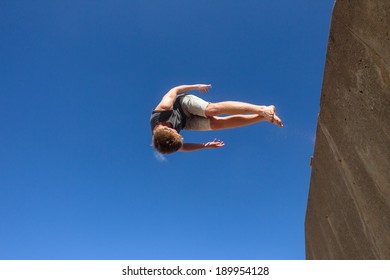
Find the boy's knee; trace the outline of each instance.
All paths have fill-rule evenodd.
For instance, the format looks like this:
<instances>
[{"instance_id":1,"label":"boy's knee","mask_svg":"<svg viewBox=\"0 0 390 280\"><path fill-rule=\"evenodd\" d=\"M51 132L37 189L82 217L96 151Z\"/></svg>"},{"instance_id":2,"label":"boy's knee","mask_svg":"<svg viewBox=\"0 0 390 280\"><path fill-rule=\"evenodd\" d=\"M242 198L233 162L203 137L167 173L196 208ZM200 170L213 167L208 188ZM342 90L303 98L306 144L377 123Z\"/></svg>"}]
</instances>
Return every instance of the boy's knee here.
<instances>
[{"instance_id":1,"label":"boy's knee","mask_svg":"<svg viewBox=\"0 0 390 280\"><path fill-rule=\"evenodd\" d=\"M206 116L216 116L220 114L220 108L218 104L216 103L209 103L206 108L205 113Z\"/></svg>"}]
</instances>

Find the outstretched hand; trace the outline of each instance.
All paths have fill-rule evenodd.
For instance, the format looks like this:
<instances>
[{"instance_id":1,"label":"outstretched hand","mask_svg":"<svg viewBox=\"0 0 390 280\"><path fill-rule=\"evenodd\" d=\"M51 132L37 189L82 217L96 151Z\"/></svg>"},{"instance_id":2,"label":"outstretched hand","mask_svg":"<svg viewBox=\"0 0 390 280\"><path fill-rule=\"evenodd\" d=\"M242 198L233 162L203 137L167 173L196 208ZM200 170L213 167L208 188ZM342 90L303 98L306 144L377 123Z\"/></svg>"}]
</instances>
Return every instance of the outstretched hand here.
<instances>
[{"instance_id":1,"label":"outstretched hand","mask_svg":"<svg viewBox=\"0 0 390 280\"><path fill-rule=\"evenodd\" d=\"M205 85L207 84L197 84L197 89L199 90L200 94L204 93L208 93L209 88L213 87L210 85L212 84Z\"/></svg>"},{"instance_id":2,"label":"outstretched hand","mask_svg":"<svg viewBox=\"0 0 390 280\"><path fill-rule=\"evenodd\" d=\"M219 148L224 146L225 145L223 141L215 139L211 142L209 142L204 145L206 149L207 148Z\"/></svg>"}]
</instances>

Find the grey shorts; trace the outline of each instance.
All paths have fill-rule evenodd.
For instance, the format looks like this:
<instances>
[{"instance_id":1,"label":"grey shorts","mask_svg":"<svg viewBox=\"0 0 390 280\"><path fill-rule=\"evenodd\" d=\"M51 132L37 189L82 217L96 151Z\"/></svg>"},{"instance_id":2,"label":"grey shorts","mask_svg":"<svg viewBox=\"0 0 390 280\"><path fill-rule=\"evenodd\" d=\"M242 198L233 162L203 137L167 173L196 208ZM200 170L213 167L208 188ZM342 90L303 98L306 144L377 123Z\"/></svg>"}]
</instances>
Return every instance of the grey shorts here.
<instances>
[{"instance_id":1,"label":"grey shorts","mask_svg":"<svg viewBox=\"0 0 390 280\"><path fill-rule=\"evenodd\" d=\"M189 95L184 96L181 100L181 105L183 110L187 117L185 129L188 130L211 130L210 124L210 120L205 114L206 107L210 103L194 95Z\"/></svg>"}]
</instances>

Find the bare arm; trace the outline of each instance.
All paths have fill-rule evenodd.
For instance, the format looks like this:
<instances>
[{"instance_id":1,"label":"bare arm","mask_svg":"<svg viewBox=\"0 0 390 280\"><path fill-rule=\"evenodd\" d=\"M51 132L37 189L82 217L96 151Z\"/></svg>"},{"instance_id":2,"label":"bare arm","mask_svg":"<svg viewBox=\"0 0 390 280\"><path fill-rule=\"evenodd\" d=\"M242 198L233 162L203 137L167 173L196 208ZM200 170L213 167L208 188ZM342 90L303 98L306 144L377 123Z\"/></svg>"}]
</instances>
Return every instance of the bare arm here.
<instances>
[{"instance_id":1,"label":"bare arm","mask_svg":"<svg viewBox=\"0 0 390 280\"><path fill-rule=\"evenodd\" d=\"M188 152L202 149L211 148L219 148L224 146L224 144L222 141L214 139L214 141L205 143L184 143L180 151L184 152Z\"/></svg>"},{"instance_id":2,"label":"bare arm","mask_svg":"<svg viewBox=\"0 0 390 280\"><path fill-rule=\"evenodd\" d=\"M201 84L195 84L193 85L183 85L175 87L170 90L165 94L160 102L155 109L156 110L171 110L176 99L177 95L193 90L199 90L201 94L203 92L208 92L208 89L211 88L211 85Z\"/></svg>"}]
</instances>

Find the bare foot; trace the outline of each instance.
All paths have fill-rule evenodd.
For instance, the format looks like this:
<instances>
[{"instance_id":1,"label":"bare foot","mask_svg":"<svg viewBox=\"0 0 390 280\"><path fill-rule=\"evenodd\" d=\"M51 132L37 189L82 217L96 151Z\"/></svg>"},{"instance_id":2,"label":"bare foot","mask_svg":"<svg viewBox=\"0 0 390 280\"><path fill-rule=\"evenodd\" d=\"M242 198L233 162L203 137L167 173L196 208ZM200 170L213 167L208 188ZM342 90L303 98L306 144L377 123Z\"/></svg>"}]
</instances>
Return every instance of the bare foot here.
<instances>
[{"instance_id":1,"label":"bare foot","mask_svg":"<svg viewBox=\"0 0 390 280\"><path fill-rule=\"evenodd\" d=\"M266 106L264 110L264 117L270 122L279 126L279 127L283 127L282 121L281 120L275 113L276 108L274 107L276 106L272 105L270 106Z\"/></svg>"},{"instance_id":2,"label":"bare foot","mask_svg":"<svg viewBox=\"0 0 390 280\"><path fill-rule=\"evenodd\" d=\"M271 122L274 124L278 125L279 127L283 127L283 124L280 118L275 114L274 115L273 120Z\"/></svg>"},{"instance_id":3,"label":"bare foot","mask_svg":"<svg viewBox=\"0 0 390 280\"><path fill-rule=\"evenodd\" d=\"M269 106L264 106L263 109L263 115L265 118L267 120L271 122L274 117L275 113L275 106L273 105Z\"/></svg>"}]
</instances>

